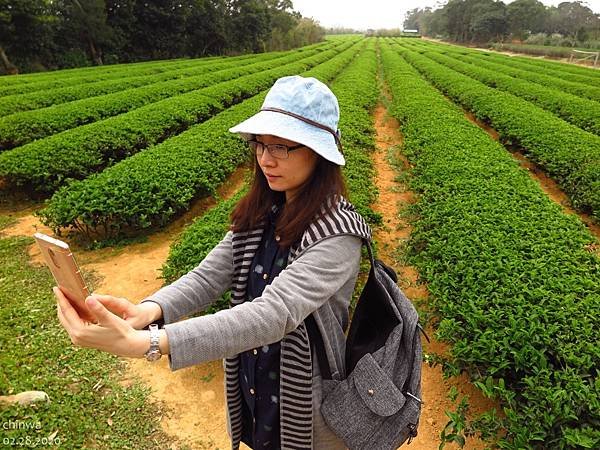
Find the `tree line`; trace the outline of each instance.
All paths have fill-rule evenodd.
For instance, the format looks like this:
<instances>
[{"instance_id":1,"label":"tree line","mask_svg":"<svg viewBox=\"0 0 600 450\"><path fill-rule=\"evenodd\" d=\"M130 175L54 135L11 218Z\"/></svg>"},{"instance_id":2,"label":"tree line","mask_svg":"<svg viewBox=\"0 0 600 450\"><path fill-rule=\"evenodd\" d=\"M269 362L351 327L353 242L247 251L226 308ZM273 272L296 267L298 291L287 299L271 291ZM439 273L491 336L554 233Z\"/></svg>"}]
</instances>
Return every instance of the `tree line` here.
<instances>
[{"instance_id":1,"label":"tree line","mask_svg":"<svg viewBox=\"0 0 600 450\"><path fill-rule=\"evenodd\" d=\"M596 14L581 1L563 2L556 6L547 6L536 0L517 0L508 4L494 0L449 0L447 4L439 8L415 8L407 13L404 23L404 29L417 29L422 35L446 38L455 42L486 43L492 41L500 42L507 39L523 40L534 33L558 34L579 42L600 39L600 15Z\"/></svg>"},{"instance_id":2,"label":"tree line","mask_svg":"<svg viewBox=\"0 0 600 450\"><path fill-rule=\"evenodd\" d=\"M149 60L283 50L306 45L323 40L325 31L319 24L295 11L291 0L0 0L0 68L6 73L15 73L83 66L120 63Z\"/></svg>"}]
</instances>

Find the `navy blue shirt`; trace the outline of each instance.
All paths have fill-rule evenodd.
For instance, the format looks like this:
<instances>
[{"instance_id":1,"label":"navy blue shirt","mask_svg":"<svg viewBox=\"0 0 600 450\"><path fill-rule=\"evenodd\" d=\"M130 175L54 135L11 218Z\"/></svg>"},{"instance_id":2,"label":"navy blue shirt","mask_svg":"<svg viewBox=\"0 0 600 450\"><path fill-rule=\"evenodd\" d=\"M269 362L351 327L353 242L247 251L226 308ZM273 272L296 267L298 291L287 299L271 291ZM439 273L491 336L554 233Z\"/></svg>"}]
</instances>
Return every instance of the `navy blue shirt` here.
<instances>
[{"instance_id":1,"label":"navy blue shirt","mask_svg":"<svg viewBox=\"0 0 600 450\"><path fill-rule=\"evenodd\" d=\"M280 342L276 342L240 354L240 364L239 377L243 400L242 405L242 441L247 445L255 450L263 449L280 450L280 417L279 413L280 357ZM248 281L246 301L250 301L261 296L265 287L286 267L289 248L282 248L278 245L279 237L275 233L275 223L279 209L275 205L269 214L262 240L251 264Z\"/></svg>"}]
</instances>

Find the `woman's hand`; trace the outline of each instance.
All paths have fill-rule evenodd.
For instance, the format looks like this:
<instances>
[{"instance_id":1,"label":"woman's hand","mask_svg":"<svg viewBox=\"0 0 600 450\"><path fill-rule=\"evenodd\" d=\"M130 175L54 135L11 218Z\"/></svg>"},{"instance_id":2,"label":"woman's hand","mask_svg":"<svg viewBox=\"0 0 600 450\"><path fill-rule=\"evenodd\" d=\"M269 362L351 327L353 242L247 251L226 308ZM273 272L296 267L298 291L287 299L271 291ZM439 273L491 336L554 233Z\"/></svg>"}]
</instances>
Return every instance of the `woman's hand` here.
<instances>
[{"instance_id":1,"label":"woman's hand","mask_svg":"<svg viewBox=\"0 0 600 450\"><path fill-rule=\"evenodd\" d=\"M78 346L94 348L120 356L131 357L143 357L150 345L150 336L148 331L137 330L127 321L111 312L92 295L85 300L90 312L96 320L97 324L91 323L81 318L63 293L58 287L54 287L53 291L58 301L58 317L62 325L68 333L73 344ZM121 301L112 303L124 310L128 309Z\"/></svg>"},{"instance_id":2,"label":"woman's hand","mask_svg":"<svg viewBox=\"0 0 600 450\"><path fill-rule=\"evenodd\" d=\"M127 322L135 329L141 329L154 322L162 317L162 311L159 305L153 302L145 302L137 305L124 298L115 297L110 295L92 294L88 298L93 298L100 302L104 307Z\"/></svg>"}]
</instances>

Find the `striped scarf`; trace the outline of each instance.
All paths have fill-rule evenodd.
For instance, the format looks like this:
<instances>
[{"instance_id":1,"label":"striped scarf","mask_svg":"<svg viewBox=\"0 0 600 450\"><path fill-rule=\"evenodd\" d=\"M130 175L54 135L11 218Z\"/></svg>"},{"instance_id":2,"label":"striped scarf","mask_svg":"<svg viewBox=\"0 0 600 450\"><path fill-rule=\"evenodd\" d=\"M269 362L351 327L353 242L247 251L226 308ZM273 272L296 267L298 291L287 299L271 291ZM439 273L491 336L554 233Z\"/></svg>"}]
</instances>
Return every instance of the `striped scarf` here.
<instances>
[{"instance_id":1,"label":"striped scarf","mask_svg":"<svg viewBox=\"0 0 600 450\"><path fill-rule=\"evenodd\" d=\"M309 338L304 321L293 331L285 336L281 342L280 373L280 416L281 450L312 450L312 363ZM356 212L354 206L342 197L336 203L331 197L327 203L329 213L322 207L322 217L312 222L298 243L290 248L288 259L288 265L309 248L322 239L339 234L355 235L363 239L371 240L371 229L360 214ZM232 242L234 271L232 288L231 307L244 302L250 266L261 241L264 227L260 226L256 229L238 233L234 233ZM225 359L225 379L228 414L231 427L232 450L238 450L241 442L242 426L242 399L238 377L240 360L239 355Z\"/></svg>"}]
</instances>

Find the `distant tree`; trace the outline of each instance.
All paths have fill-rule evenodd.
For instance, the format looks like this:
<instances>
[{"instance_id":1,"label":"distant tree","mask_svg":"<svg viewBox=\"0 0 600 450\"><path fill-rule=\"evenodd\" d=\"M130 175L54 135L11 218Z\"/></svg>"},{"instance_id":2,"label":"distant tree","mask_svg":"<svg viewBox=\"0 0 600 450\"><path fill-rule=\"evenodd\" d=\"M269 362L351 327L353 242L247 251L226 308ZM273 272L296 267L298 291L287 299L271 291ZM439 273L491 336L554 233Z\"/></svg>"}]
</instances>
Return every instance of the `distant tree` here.
<instances>
[{"instance_id":1,"label":"distant tree","mask_svg":"<svg viewBox=\"0 0 600 450\"><path fill-rule=\"evenodd\" d=\"M113 34L112 28L107 23L106 0L54 0L52 4L61 20L58 26L57 39L63 48L81 48L87 50L92 61L97 65L103 64L102 57L103 47L111 42Z\"/></svg>"},{"instance_id":2,"label":"distant tree","mask_svg":"<svg viewBox=\"0 0 600 450\"><path fill-rule=\"evenodd\" d=\"M229 11L228 32L230 48L243 52L260 52L265 51L267 41L271 31L270 22L271 17L268 6L264 1L256 0L230 0L228 6Z\"/></svg>"},{"instance_id":3,"label":"distant tree","mask_svg":"<svg viewBox=\"0 0 600 450\"><path fill-rule=\"evenodd\" d=\"M313 18L306 18L302 17L298 22L295 28L290 31L291 37L291 41L289 44L289 48L293 48L307 45L324 40L325 34L325 30Z\"/></svg>"},{"instance_id":4,"label":"distant tree","mask_svg":"<svg viewBox=\"0 0 600 450\"><path fill-rule=\"evenodd\" d=\"M501 1L487 0L482 0L473 5L469 29L471 42L484 43L494 40L501 40L507 31L507 17L506 6Z\"/></svg>"},{"instance_id":5,"label":"distant tree","mask_svg":"<svg viewBox=\"0 0 600 450\"><path fill-rule=\"evenodd\" d=\"M562 2L555 8L549 8L549 19L546 23L548 33L559 33L565 36L576 38L577 34L581 30L588 30L600 27L598 15L593 12L590 8L584 5L579 1L572 2Z\"/></svg>"},{"instance_id":6,"label":"distant tree","mask_svg":"<svg viewBox=\"0 0 600 450\"><path fill-rule=\"evenodd\" d=\"M56 18L50 13L49 0L0 0L0 59L5 72L14 74L19 72L18 65L28 60L37 61L46 57L52 50L52 28Z\"/></svg>"},{"instance_id":7,"label":"distant tree","mask_svg":"<svg viewBox=\"0 0 600 450\"><path fill-rule=\"evenodd\" d=\"M450 0L444 7L448 22L447 29L449 38L454 41L464 42L468 40L469 36L469 29L471 18L471 10L472 5L477 0Z\"/></svg>"},{"instance_id":8,"label":"distant tree","mask_svg":"<svg viewBox=\"0 0 600 450\"><path fill-rule=\"evenodd\" d=\"M544 31L544 25L547 20L548 10L539 0L516 0L506 6L507 15L507 21L508 31L515 37L522 40L532 33L538 33Z\"/></svg>"},{"instance_id":9,"label":"distant tree","mask_svg":"<svg viewBox=\"0 0 600 450\"><path fill-rule=\"evenodd\" d=\"M136 22L135 30L132 37L142 59L166 59L184 56L186 44L185 42L186 24L194 0L145 0L135 2L134 11Z\"/></svg>"},{"instance_id":10,"label":"distant tree","mask_svg":"<svg viewBox=\"0 0 600 450\"><path fill-rule=\"evenodd\" d=\"M107 19L106 24L112 28L112 44L110 50L114 59L119 62L125 62L132 61L143 54L143 50L136 45L135 36L137 26L137 20L135 16L135 8L136 0L106 0Z\"/></svg>"},{"instance_id":11,"label":"distant tree","mask_svg":"<svg viewBox=\"0 0 600 450\"><path fill-rule=\"evenodd\" d=\"M405 15L405 19L403 25L404 29L412 29L421 31L422 25L422 17L428 9L430 12L430 8L420 9L422 8L415 8L408 11Z\"/></svg>"},{"instance_id":12,"label":"distant tree","mask_svg":"<svg viewBox=\"0 0 600 450\"><path fill-rule=\"evenodd\" d=\"M227 47L226 14L226 5L224 0L195 0L186 23L186 55L195 57L218 54L223 54Z\"/></svg>"}]
</instances>

